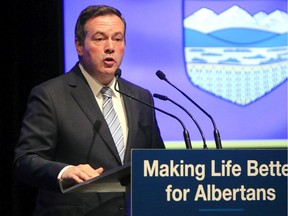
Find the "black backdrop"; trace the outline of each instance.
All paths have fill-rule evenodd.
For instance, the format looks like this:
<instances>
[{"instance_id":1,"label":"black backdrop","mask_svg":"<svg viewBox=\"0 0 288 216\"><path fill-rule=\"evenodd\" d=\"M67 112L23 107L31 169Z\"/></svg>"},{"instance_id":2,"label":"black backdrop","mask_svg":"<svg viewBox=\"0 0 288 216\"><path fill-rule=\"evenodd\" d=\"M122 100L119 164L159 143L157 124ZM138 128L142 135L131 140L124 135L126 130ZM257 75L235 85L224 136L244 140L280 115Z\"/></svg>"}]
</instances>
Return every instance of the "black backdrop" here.
<instances>
[{"instance_id":1,"label":"black backdrop","mask_svg":"<svg viewBox=\"0 0 288 216\"><path fill-rule=\"evenodd\" d=\"M13 170L13 166L14 148L17 142L19 134L21 121L26 107L27 98L32 87L39 83L63 73L64 72L63 59L62 0L9 0L1 3L2 24L1 27L1 56L2 64L0 88L0 111L1 109L0 127L0 216L28 216L32 215L36 191L35 189L22 184L14 179Z\"/></svg>"}]
</instances>

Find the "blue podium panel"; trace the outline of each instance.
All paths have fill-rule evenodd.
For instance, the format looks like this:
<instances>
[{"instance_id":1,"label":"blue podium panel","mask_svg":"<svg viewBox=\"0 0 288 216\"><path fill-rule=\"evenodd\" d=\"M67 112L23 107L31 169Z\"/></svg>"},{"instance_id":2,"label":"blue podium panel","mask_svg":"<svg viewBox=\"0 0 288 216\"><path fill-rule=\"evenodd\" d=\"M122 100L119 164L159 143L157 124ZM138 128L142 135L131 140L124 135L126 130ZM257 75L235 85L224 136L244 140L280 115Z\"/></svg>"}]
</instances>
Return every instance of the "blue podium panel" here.
<instances>
[{"instance_id":1,"label":"blue podium panel","mask_svg":"<svg viewBox=\"0 0 288 216\"><path fill-rule=\"evenodd\" d=\"M218 215L243 215L247 216L264 215L287 216L287 179L288 173L287 154L287 150L132 150L132 216L191 216L199 215L203 216Z\"/></svg>"}]
</instances>

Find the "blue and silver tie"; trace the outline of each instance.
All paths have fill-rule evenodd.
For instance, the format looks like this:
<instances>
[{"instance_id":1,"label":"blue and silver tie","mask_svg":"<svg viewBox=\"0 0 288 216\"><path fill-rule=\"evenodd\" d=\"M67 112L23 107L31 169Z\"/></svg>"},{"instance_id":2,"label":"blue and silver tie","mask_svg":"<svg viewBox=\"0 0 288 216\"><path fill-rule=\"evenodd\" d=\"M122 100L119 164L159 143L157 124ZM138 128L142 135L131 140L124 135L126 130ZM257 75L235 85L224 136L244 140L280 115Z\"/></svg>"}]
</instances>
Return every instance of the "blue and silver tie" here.
<instances>
[{"instance_id":1,"label":"blue and silver tie","mask_svg":"<svg viewBox=\"0 0 288 216\"><path fill-rule=\"evenodd\" d=\"M109 127L111 133L117 149L122 162L123 163L124 156L125 152L124 139L122 129L117 115L113 107L112 98L112 91L108 86L107 88L106 86L101 89L101 93L103 97L104 102L103 105L103 114Z\"/></svg>"}]
</instances>

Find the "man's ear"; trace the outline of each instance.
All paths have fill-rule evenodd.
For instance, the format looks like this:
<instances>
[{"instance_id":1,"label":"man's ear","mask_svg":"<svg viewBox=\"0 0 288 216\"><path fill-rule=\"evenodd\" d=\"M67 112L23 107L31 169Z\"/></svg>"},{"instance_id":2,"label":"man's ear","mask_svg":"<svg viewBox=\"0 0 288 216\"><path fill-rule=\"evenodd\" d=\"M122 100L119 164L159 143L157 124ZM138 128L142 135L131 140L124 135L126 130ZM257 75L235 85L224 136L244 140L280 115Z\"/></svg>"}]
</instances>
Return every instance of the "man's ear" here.
<instances>
[{"instance_id":1,"label":"man's ear","mask_svg":"<svg viewBox=\"0 0 288 216\"><path fill-rule=\"evenodd\" d=\"M83 47L79 40L76 38L75 39L75 45L77 53L79 56L82 56L82 49Z\"/></svg>"}]
</instances>

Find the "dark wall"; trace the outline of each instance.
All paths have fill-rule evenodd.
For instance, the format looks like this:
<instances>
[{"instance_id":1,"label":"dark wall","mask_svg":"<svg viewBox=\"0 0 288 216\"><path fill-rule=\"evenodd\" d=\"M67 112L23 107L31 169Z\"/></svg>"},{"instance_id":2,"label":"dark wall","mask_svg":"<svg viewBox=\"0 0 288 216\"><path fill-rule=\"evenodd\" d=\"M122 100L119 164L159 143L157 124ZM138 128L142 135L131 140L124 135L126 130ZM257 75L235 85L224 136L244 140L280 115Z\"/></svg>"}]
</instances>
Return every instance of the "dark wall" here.
<instances>
[{"instance_id":1,"label":"dark wall","mask_svg":"<svg viewBox=\"0 0 288 216\"><path fill-rule=\"evenodd\" d=\"M4 17L1 27L2 39L2 64L0 90L1 109L0 126L0 213L1 216L19 215L23 216L28 215L32 215L36 190L28 187L15 180L13 174L13 166L14 148L17 142L19 134L21 121L26 107L27 98L30 91L33 86L58 75L64 73L63 60L62 11L62 0L12 0L4 4L2 8Z\"/></svg>"}]
</instances>

